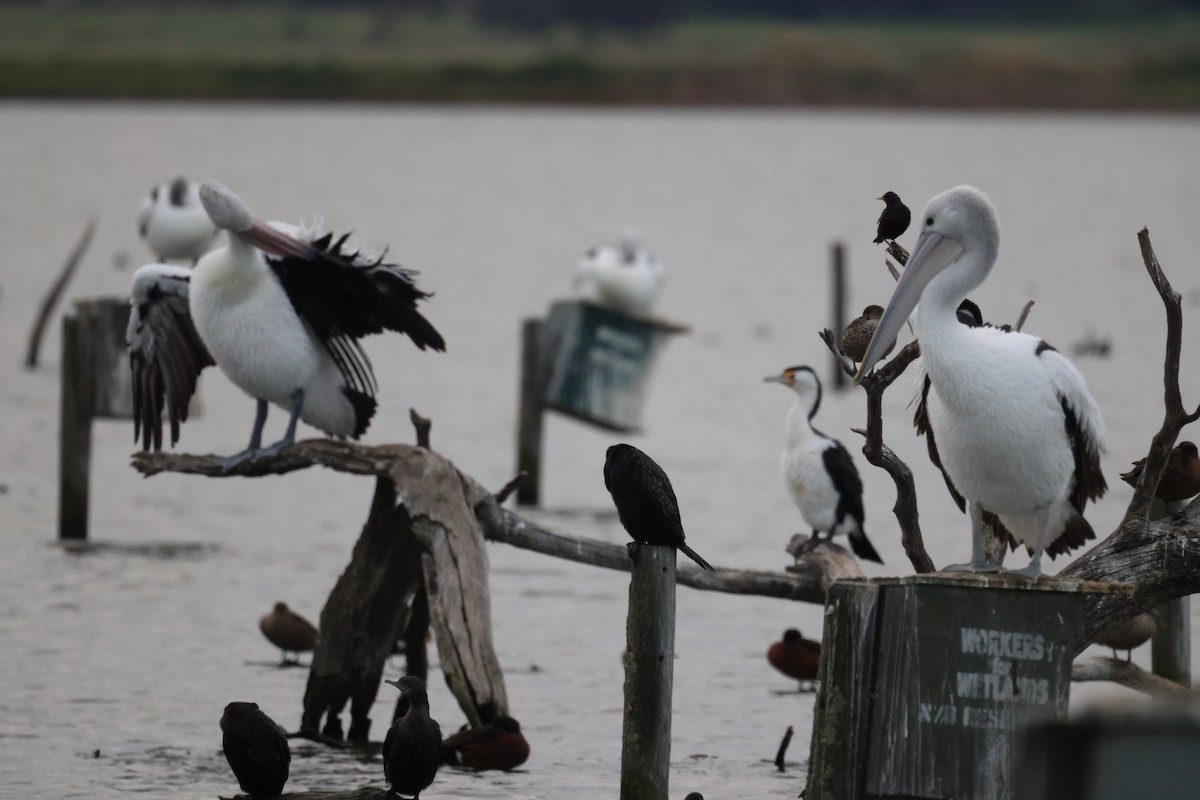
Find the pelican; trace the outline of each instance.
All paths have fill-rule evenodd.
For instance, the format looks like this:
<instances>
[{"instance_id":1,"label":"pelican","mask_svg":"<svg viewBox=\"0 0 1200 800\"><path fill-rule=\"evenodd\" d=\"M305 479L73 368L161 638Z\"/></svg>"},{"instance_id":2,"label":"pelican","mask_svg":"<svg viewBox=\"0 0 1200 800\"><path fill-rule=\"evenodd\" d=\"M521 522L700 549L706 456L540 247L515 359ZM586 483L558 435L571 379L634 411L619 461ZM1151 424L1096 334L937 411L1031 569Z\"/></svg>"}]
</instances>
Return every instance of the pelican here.
<instances>
[{"instance_id":1,"label":"pelican","mask_svg":"<svg viewBox=\"0 0 1200 800\"><path fill-rule=\"evenodd\" d=\"M808 366L787 367L780 375L764 377L763 382L781 384L794 390L798 396L786 417L787 443L781 458L781 469L786 484L805 521L813 528L812 540L817 541L821 532L830 540L835 534L847 534L852 550L858 557L883 563L863 531L862 483L850 454L841 443L816 430L811 423L820 406L823 389L814 371Z\"/></svg>"},{"instance_id":2,"label":"pelican","mask_svg":"<svg viewBox=\"0 0 1200 800\"><path fill-rule=\"evenodd\" d=\"M181 176L171 181L163 181L154 186L149 195L142 200L137 217L140 237L145 241L160 262L171 260L185 260L194 265L210 247L218 231L202 205L198 185Z\"/></svg>"},{"instance_id":3,"label":"pelican","mask_svg":"<svg viewBox=\"0 0 1200 800\"><path fill-rule=\"evenodd\" d=\"M599 245L588 250L580 260L575 284L581 287L593 285L597 302L629 314L644 315L648 313L660 294L663 283L663 268L658 259L639 243L636 232L627 229L616 245Z\"/></svg>"},{"instance_id":4,"label":"pelican","mask_svg":"<svg viewBox=\"0 0 1200 800\"><path fill-rule=\"evenodd\" d=\"M199 189L204 208L217 227L228 232L229 245L206 254L193 271L169 265L145 265L134 274L131 300L132 310L126 336L133 377L135 443L140 432L144 449L161 449L163 409L166 405L174 446L200 371L215 362L232 382L256 400L256 415L248 449L218 461L226 471L242 461L276 454L294 441L297 422L301 419L332 436L358 439L365 431L376 408L376 384L371 364L357 339L386 329L407 334L419 349L445 350L443 338L417 310L417 302L429 296L414 285L413 272L345 249L345 241L254 218L241 200L222 184L207 180ZM284 438L267 448L261 443L269 402L291 412Z\"/></svg>"},{"instance_id":5,"label":"pelican","mask_svg":"<svg viewBox=\"0 0 1200 800\"><path fill-rule=\"evenodd\" d=\"M997 214L988 196L972 186L958 186L931 199L919 219L922 228L911 257L860 366L856 382L873 367L915 308L924 364L932 389L928 396L928 418L945 474L965 499L972 526L972 557L969 564L947 566L947 570L996 571L1001 568L986 563L981 540L983 513L993 512L1016 540L1031 550L1030 564L1014 573L1031 579L1040 576L1042 553L1067 551L1095 535L1081 514L1085 501L1100 497L1107 488L1098 461L1106 449L1104 425L1097 405L1077 368L1047 343L1031 335L986 326L972 327L961 324L955 311L968 294L983 283L997 259L1000 235Z\"/></svg>"}]
</instances>

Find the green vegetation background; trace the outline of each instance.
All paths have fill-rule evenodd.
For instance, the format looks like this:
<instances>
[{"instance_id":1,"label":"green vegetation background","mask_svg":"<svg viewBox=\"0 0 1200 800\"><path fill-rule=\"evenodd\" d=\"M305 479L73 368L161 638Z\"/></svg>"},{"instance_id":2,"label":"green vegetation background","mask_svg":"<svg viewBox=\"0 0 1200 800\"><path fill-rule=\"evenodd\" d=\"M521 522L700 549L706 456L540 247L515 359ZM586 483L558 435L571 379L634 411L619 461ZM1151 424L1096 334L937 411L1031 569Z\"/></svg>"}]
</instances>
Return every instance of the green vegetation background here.
<instances>
[{"instance_id":1,"label":"green vegetation background","mask_svg":"<svg viewBox=\"0 0 1200 800\"><path fill-rule=\"evenodd\" d=\"M1107 23L883 22L681 19L646 27L602 27L555 23L535 30L482 24L477 15L390 3L352 7L172 4L147 6L49 4L0 4L0 97L249 98L446 102L725 105L808 105L1195 110L1200 107L1200 15L1188 12Z\"/></svg>"}]
</instances>

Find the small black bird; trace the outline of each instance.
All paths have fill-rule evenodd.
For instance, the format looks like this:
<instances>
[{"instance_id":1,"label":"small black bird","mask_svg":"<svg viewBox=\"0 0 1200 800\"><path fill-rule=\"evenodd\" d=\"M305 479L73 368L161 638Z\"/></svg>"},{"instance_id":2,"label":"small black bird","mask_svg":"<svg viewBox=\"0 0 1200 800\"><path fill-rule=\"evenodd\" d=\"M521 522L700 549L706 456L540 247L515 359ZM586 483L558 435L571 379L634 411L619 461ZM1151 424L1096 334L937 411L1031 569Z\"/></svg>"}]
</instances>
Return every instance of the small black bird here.
<instances>
[{"instance_id":1,"label":"small black bird","mask_svg":"<svg viewBox=\"0 0 1200 800\"><path fill-rule=\"evenodd\" d=\"M893 241L908 229L911 219L911 212L895 192L888 191L878 199L885 202L885 207L877 223L877 235L873 241L877 244L886 240Z\"/></svg>"},{"instance_id":2,"label":"small black bird","mask_svg":"<svg viewBox=\"0 0 1200 800\"><path fill-rule=\"evenodd\" d=\"M242 790L253 798L276 797L281 793L289 775L290 755L286 732L253 702L231 702L226 706L220 722L224 754Z\"/></svg>"},{"instance_id":3,"label":"small black bird","mask_svg":"<svg viewBox=\"0 0 1200 800\"><path fill-rule=\"evenodd\" d=\"M392 792L416 799L423 790L431 784L438 770L442 739L439 724L430 717L428 699L424 681L414 676L405 676L396 681L390 680L384 681L399 689L408 702L408 710L393 723L385 738L383 746L384 774Z\"/></svg>"},{"instance_id":4,"label":"small black bird","mask_svg":"<svg viewBox=\"0 0 1200 800\"><path fill-rule=\"evenodd\" d=\"M610 447L607 452L604 470L605 485L612 496L621 522L634 541L628 547L631 558L635 558L637 543L676 547L705 570L713 570L712 566L686 544L676 497L668 477L658 464L640 450L630 445L622 443Z\"/></svg>"}]
</instances>

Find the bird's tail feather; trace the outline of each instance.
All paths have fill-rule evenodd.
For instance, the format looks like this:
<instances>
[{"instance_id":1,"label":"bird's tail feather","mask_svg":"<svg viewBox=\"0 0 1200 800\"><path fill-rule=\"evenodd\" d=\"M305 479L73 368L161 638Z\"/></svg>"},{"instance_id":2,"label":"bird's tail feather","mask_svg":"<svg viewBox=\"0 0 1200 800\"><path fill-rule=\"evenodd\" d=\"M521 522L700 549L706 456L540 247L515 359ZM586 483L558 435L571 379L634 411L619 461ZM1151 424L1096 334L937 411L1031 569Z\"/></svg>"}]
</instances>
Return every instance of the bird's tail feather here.
<instances>
[{"instance_id":1,"label":"bird's tail feather","mask_svg":"<svg viewBox=\"0 0 1200 800\"><path fill-rule=\"evenodd\" d=\"M687 545L682 543L681 543L678 548L680 550L705 570L713 570L714 568L698 554Z\"/></svg>"},{"instance_id":2,"label":"bird's tail feather","mask_svg":"<svg viewBox=\"0 0 1200 800\"><path fill-rule=\"evenodd\" d=\"M860 558L873 561L882 564L883 562L881 558L871 544L864 533L859 532L848 536L852 551Z\"/></svg>"}]
</instances>

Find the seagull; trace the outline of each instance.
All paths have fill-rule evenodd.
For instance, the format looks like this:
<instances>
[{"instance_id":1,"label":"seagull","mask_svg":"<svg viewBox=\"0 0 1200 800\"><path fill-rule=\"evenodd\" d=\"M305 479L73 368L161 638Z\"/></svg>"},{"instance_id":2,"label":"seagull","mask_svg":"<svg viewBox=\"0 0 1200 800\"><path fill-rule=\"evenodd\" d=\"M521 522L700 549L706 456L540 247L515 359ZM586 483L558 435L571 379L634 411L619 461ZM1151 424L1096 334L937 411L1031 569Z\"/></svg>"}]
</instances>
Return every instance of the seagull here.
<instances>
[{"instance_id":1,"label":"seagull","mask_svg":"<svg viewBox=\"0 0 1200 800\"><path fill-rule=\"evenodd\" d=\"M251 702L230 702L225 708L220 722L223 753L241 788L252 798L267 798L279 796L288 778L291 757L285 730Z\"/></svg>"},{"instance_id":2,"label":"seagull","mask_svg":"<svg viewBox=\"0 0 1200 800\"><path fill-rule=\"evenodd\" d=\"M281 666L299 662L288 662L287 653L309 652L315 649L318 639L318 631L309 621L289 608L286 603L276 602L272 611L260 618L259 627L265 638L281 650Z\"/></svg>"},{"instance_id":3,"label":"seagull","mask_svg":"<svg viewBox=\"0 0 1200 800\"><path fill-rule=\"evenodd\" d=\"M1042 553L1070 550L1095 536L1081 513L1087 500L1100 497L1107 487L1098 462L1106 447L1104 422L1080 372L1050 345L1032 335L987 326L971 327L961 324L956 310L968 293L982 285L997 259L1000 236L997 214L989 198L976 187L958 186L932 198L921 215L921 232L907 266L884 313L855 381L868 373L916 307L918 337L932 390L928 396L928 417L945 474L966 501L972 525L972 560L948 570L999 571L986 562L981 539L984 510L996 514L1006 529L1032 552L1029 566L1013 572L1028 579L1040 577Z\"/></svg>"},{"instance_id":4,"label":"seagull","mask_svg":"<svg viewBox=\"0 0 1200 800\"><path fill-rule=\"evenodd\" d=\"M612 496L621 523L633 540L627 547L630 557L636 560L637 545L641 543L673 547L683 552L703 569L712 570L712 566L685 543L678 503L669 478L655 461L636 447L623 443L608 447L603 473L606 487Z\"/></svg>"},{"instance_id":5,"label":"seagull","mask_svg":"<svg viewBox=\"0 0 1200 800\"><path fill-rule=\"evenodd\" d=\"M616 245L597 245L588 250L579 262L576 285L580 287L593 285L598 303L632 315L646 315L658 298L664 281L663 267L656 257L640 244L635 231L626 230Z\"/></svg>"},{"instance_id":6,"label":"seagull","mask_svg":"<svg viewBox=\"0 0 1200 800\"><path fill-rule=\"evenodd\" d=\"M401 796L411 796L414 800L433 782L439 767L442 741L440 727L430 716L427 692L424 682L416 676L405 676L397 680L383 681L396 687L408 702L408 707L404 714L394 721L385 738L382 750L385 778L389 786L389 792Z\"/></svg>"},{"instance_id":7,"label":"seagull","mask_svg":"<svg viewBox=\"0 0 1200 800\"><path fill-rule=\"evenodd\" d=\"M786 446L781 459L781 467L785 482L804 519L813 529L812 542L821 541L820 532L827 541L837 534L847 534L853 553L861 558L883 563L863 530L862 483L851 456L842 444L815 429L811 423L821 404L822 386L814 371L807 365L786 368L781 374L763 378L765 383L778 383L795 390L797 397L786 417Z\"/></svg>"},{"instance_id":8,"label":"seagull","mask_svg":"<svg viewBox=\"0 0 1200 800\"><path fill-rule=\"evenodd\" d=\"M877 244L886 241L892 242L906 231L910 224L911 218L910 210L901 200L895 192L889 191L877 199L885 202L885 207L877 222L877 235L873 241Z\"/></svg>"},{"instance_id":9,"label":"seagull","mask_svg":"<svg viewBox=\"0 0 1200 800\"><path fill-rule=\"evenodd\" d=\"M154 186L149 195L142 200L137 214L139 234L161 263L170 260L185 260L194 265L210 247L217 233L217 229L202 205L197 184L181 176L171 181L163 181Z\"/></svg>"},{"instance_id":10,"label":"seagull","mask_svg":"<svg viewBox=\"0 0 1200 800\"><path fill-rule=\"evenodd\" d=\"M257 401L256 416L248 449L218 461L225 471L246 460L275 455L294 441L297 422L301 419L334 437L359 439L376 410L376 382L369 359L358 341L363 336L388 330L407 334L419 349L445 350L444 339L416 307L428 294L416 288L414 272L346 249L346 235L336 240L282 223L266 223L253 217L243 202L221 183L206 181L199 190L204 207L216 226L228 232L229 244L205 255L193 270L158 264L143 266L133 277L130 320L126 336L133 379L135 443L140 432L144 449L161 449L163 405L170 421L172 447L176 443L200 370L216 363L232 382ZM261 440L269 402L291 412L284 438L264 449Z\"/></svg>"}]
</instances>

